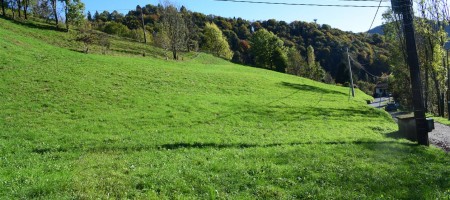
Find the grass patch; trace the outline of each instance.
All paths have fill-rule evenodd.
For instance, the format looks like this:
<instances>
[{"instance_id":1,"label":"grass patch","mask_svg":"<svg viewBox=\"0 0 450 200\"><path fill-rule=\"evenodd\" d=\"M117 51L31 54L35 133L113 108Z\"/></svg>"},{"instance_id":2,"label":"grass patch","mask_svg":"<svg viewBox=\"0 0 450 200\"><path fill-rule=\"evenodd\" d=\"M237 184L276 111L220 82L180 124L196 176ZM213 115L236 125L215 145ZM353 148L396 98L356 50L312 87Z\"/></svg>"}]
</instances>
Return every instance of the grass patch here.
<instances>
[{"instance_id":1,"label":"grass patch","mask_svg":"<svg viewBox=\"0 0 450 200\"><path fill-rule=\"evenodd\" d=\"M430 116L431 117L437 122L438 122L445 125L450 126L450 120L447 118L442 117Z\"/></svg>"},{"instance_id":2,"label":"grass patch","mask_svg":"<svg viewBox=\"0 0 450 200\"><path fill-rule=\"evenodd\" d=\"M444 199L450 196L450 157L439 149L422 147L410 142L386 137L398 127L386 112L367 106L365 100L371 98L358 90L355 99L348 99L348 88L332 86L293 76L233 64L206 54L200 54L184 62L167 61L148 57L87 55L64 49L18 32L29 31L40 35L63 34L52 30L34 29L0 19L0 118L0 196L9 199L98 199L114 198L119 199L185 198L238 199L259 198L263 199L384 198L423 199ZM57 43L64 43L65 38L58 37Z\"/></svg>"}]
</instances>

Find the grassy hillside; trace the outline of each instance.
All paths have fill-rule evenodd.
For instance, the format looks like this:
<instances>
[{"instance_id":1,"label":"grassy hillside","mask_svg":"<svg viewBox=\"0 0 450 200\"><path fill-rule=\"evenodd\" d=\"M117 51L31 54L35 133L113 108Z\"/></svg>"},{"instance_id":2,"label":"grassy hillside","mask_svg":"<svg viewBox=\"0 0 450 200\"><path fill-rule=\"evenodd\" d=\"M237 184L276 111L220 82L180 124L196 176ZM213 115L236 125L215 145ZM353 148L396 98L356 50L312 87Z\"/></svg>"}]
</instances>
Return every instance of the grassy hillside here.
<instances>
[{"instance_id":1,"label":"grassy hillside","mask_svg":"<svg viewBox=\"0 0 450 200\"><path fill-rule=\"evenodd\" d=\"M396 131L396 125L385 112L366 106L364 100L369 97L358 91L355 99L348 99L348 88L337 87L279 73L237 65L203 54L185 62L166 61L148 57L87 55L55 46L63 41L57 37L49 44L40 39L56 34L53 30L34 29L0 19L0 197L7 199L105 199L208 198L212 199L293 198L305 199L342 198L383 198L430 199L450 197L450 157L439 149L421 147L405 140L391 139L390 135ZM22 33L28 30L33 36Z\"/></svg>"}]
</instances>

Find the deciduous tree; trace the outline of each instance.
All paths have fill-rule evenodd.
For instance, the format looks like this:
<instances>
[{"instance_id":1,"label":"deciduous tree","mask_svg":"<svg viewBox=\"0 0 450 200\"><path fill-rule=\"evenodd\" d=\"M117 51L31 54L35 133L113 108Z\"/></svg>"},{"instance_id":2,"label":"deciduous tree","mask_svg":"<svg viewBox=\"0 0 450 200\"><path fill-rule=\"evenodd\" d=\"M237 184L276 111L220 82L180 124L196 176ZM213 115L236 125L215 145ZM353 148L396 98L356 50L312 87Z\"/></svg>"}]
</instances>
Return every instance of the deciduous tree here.
<instances>
[{"instance_id":1,"label":"deciduous tree","mask_svg":"<svg viewBox=\"0 0 450 200\"><path fill-rule=\"evenodd\" d=\"M79 0L58 0L64 3L65 17L66 30L69 31L69 29L70 25L80 25L84 19L84 11L85 7L84 3Z\"/></svg>"},{"instance_id":2,"label":"deciduous tree","mask_svg":"<svg viewBox=\"0 0 450 200\"><path fill-rule=\"evenodd\" d=\"M204 36L205 42L204 49L208 51L219 57L225 58L225 59L229 60L233 57L233 53L230 49L229 45L226 38L225 37L222 33L222 31L218 28L216 24L212 23L206 23L206 25L204 29Z\"/></svg>"},{"instance_id":3,"label":"deciduous tree","mask_svg":"<svg viewBox=\"0 0 450 200\"><path fill-rule=\"evenodd\" d=\"M178 60L178 52L186 48L186 35L187 29L186 25L182 16L178 11L178 9L172 4L167 2L162 12L162 22L164 31L166 34L170 44L169 45L173 55L173 59Z\"/></svg>"},{"instance_id":4,"label":"deciduous tree","mask_svg":"<svg viewBox=\"0 0 450 200\"><path fill-rule=\"evenodd\" d=\"M275 70L280 71L282 66L275 66L281 62L279 61L286 59L286 51L284 46L283 41L274 34L270 32L265 29L260 29L252 36L251 41L251 51L255 59L255 64L263 68Z\"/></svg>"}]
</instances>

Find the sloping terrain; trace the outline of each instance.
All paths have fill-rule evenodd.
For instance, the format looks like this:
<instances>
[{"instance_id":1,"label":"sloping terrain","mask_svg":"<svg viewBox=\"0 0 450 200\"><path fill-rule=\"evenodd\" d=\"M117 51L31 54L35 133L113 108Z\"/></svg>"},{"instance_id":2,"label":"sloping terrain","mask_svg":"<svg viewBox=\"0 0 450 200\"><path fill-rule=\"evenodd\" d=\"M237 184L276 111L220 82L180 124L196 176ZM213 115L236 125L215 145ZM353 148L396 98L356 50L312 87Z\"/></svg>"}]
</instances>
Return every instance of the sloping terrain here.
<instances>
[{"instance_id":1,"label":"sloping terrain","mask_svg":"<svg viewBox=\"0 0 450 200\"><path fill-rule=\"evenodd\" d=\"M89 55L52 45L40 39L56 33L52 30L33 29L0 18L0 197L7 199L99 199L197 198L202 199L297 198L301 199L346 198L394 198L423 199L448 198L450 194L450 157L439 149L422 147L405 140L396 140L389 136L396 131L396 125L387 113L367 106L364 100L370 98L358 90L356 99L348 99L348 88L332 86L285 74L237 65L201 53L188 61L178 62L146 57ZM33 36L28 36L25 31L34 32Z\"/></svg>"}]
</instances>

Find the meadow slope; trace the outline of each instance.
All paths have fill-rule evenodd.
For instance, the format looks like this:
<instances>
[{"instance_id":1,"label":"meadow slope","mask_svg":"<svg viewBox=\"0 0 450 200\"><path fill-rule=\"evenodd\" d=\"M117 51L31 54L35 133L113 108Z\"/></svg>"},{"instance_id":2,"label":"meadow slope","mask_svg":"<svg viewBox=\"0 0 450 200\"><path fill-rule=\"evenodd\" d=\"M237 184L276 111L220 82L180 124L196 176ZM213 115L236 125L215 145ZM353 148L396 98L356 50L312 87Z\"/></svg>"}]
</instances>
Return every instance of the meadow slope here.
<instances>
[{"instance_id":1,"label":"meadow slope","mask_svg":"<svg viewBox=\"0 0 450 200\"><path fill-rule=\"evenodd\" d=\"M418 146L411 142L392 138L397 126L387 113L367 106L364 101L370 97L357 90L355 99L348 99L348 88L332 86L297 77L265 70L236 65L202 53L187 61L178 62L146 57L124 56L87 55L55 45L65 42L48 42L38 38L52 38L57 41L63 33L24 26L0 18L0 199L97 199L155 199L159 198L206 199L257 199L328 198L347 199L362 198L441 199L450 198L450 157L439 149Z\"/></svg>"}]
</instances>

